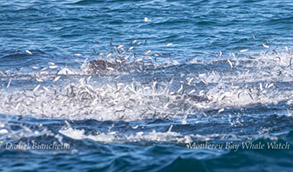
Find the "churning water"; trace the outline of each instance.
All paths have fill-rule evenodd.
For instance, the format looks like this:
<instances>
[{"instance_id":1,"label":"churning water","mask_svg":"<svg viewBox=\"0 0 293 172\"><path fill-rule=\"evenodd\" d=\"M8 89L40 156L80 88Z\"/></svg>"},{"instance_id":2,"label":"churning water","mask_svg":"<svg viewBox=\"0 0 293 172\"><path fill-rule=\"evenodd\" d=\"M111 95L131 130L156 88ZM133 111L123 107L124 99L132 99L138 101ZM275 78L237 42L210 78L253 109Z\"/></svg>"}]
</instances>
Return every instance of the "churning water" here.
<instances>
[{"instance_id":1,"label":"churning water","mask_svg":"<svg viewBox=\"0 0 293 172\"><path fill-rule=\"evenodd\" d=\"M188 171L290 171L292 167L293 121L293 4L290 0L282 1L265 0L261 1L246 0L228 1L175 1L167 0L137 1L101 1L97 0L37 1L12 0L0 3L0 118L1 170L8 171L171 171L183 170Z\"/></svg>"}]
</instances>

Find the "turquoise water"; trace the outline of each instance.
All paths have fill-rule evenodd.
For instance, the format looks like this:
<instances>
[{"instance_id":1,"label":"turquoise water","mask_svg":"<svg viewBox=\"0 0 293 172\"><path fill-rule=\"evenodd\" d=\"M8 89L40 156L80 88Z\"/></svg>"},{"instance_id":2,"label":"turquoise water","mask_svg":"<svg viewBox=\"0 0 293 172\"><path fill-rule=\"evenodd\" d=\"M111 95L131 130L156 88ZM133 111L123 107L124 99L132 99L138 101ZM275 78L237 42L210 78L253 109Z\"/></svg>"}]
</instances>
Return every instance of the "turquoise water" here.
<instances>
[{"instance_id":1,"label":"turquoise water","mask_svg":"<svg viewBox=\"0 0 293 172\"><path fill-rule=\"evenodd\" d=\"M264 0L260 1L247 0L227 1L163 1L158 0L146 1L101 1L97 0L35 1L14 0L1 3L0 22L0 152L1 171L180 171L291 171L293 153L292 149L293 73L293 4L291 0L281 1Z\"/></svg>"}]
</instances>

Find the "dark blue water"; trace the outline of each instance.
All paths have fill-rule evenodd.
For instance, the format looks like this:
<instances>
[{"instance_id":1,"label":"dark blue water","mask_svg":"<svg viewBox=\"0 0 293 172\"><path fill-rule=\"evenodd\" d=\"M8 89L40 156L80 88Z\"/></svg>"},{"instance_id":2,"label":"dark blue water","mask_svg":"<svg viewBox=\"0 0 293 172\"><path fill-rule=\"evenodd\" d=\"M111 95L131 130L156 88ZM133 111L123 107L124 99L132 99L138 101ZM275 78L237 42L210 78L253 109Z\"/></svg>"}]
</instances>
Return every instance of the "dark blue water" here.
<instances>
[{"instance_id":1,"label":"dark blue water","mask_svg":"<svg viewBox=\"0 0 293 172\"><path fill-rule=\"evenodd\" d=\"M291 0L279 1L266 0L260 1L247 0L227 1L144 1L102 1L98 0L38 1L14 0L0 3L0 152L1 171L174 171L291 171L293 166L293 86L293 4Z\"/></svg>"}]
</instances>

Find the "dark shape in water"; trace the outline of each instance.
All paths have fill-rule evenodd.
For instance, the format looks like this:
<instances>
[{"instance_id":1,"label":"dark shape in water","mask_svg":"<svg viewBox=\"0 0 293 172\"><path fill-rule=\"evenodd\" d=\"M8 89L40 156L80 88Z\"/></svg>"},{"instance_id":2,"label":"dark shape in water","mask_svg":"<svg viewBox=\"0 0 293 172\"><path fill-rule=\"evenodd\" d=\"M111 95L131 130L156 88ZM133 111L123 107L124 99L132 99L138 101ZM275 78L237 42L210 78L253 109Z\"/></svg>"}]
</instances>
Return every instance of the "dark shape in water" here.
<instances>
[{"instance_id":1,"label":"dark shape in water","mask_svg":"<svg viewBox=\"0 0 293 172\"><path fill-rule=\"evenodd\" d=\"M109 61L100 59L95 59L97 60L90 61L88 65L88 72L92 74L96 74L110 72L111 70L109 69L111 69L115 71L122 72L129 71L135 69L142 69L139 71L142 71L146 66L143 62L139 62L125 63L128 61L126 60L120 63L114 61L114 62ZM178 96L177 99L183 98L184 99L188 99L195 102L210 102L210 101L207 97L196 95L185 95L182 97L183 96Z\"/></svg>"},{"instance_id":2,"label":"dark shape in water","mask_svg":"<svg viewBox=\"0 0 293 172\"><path fill-rule=\"evenodd\" d=\"M195 102L210 102L210 98L209 100L207 97L196 95L184 95L185 100L186 99L189 99Z\"/></svg>"},{"instance_id":3,"label":"dark shape in water","mask_svg":"<svg viewBox=\"0 0 293 172\"><path fill-rule=\"evenodd\" d=\"M88 66L89 72L90 73L102 73L110 71L110 69L108 68L116 69L120 68L118 64L116 63L111 62L109 61L98 59L96 60L90 61Z\"/></svg>"},{"instance_id":4,"label":"dark shape in water","mask_svg":"<svg viewBox=\"0 0 293 172\"><path fill-rule=\"evenodd\" d=\"M155 69L155 66L151 63L140 61L130 61L127 59L116 59L112 61L100 59L95 59L97 60L90 61L88 65L88 69L87 72L91 74L97 74L111 72L131 72L135 71L142 72L149 69Z\"/></svg>"}]
</instances>

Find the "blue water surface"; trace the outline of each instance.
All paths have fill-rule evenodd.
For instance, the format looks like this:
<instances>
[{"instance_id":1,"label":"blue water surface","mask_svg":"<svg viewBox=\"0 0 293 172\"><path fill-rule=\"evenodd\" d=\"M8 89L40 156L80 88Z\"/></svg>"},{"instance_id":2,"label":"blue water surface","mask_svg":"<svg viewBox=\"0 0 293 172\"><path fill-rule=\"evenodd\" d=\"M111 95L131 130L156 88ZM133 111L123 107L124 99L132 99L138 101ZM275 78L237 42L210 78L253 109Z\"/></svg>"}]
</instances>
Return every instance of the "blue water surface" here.
<instances>
[{"instance_id":1,"label":"blue water surface","mask_svg":"<svg viewBox=\"0 0 293 172\"><path fill-rule=\"evenodd\" d=\"M214 0L208 1L140 0L136 1L124 0L68 0L64 1L52 0L11 0L0 2L0 152L1 171L180 171L291 171L293 166L293 120L292 116L293 106L293 0L242 0L226 1Z\"/></svg>"}]
</instances>

